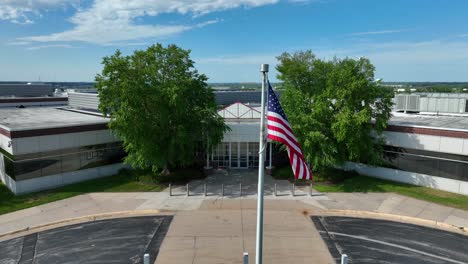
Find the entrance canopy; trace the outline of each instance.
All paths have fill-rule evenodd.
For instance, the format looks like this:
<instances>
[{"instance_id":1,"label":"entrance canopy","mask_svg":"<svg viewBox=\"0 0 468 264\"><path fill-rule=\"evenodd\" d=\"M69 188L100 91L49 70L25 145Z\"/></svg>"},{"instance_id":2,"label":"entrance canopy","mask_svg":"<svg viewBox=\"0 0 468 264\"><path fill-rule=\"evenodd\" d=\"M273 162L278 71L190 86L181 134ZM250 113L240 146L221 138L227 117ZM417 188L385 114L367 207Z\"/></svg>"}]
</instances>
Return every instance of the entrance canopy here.
<instances>
[{"instance_id":1,"label":"entrance canopy","mask_svg":"<svg viewBox=\"0 0 468 264\"><path fill-rule=\"evenodd\" d=\"M242 119L246 121L250 120L255 121L259 121L259 120L261 116L261 111L260 113L261 107L258 105L249 105L239 102L232 104L218 111L218 114L222 117L228 120L225 121L231 121L228 119Z\"/></svg>"},{"instance_id":2,"label":"entrance canopy","mask_svg":"<svg viewBox=\"0 0 468 264\"><path fill-rule=\"evenodd\" d=\"M218 111L218 114L224 118L226 123L230 127L230 131L225 132L222 142L207 156L207 167L242 168L253 168L258 167L259 161L259 140L261 109L260 104L246 104L238 102L226 107ZM268 149L270 154L267 158L267 160L271 159L271 151L269 151L270 145Z\"/></svg>"}]
</instances>

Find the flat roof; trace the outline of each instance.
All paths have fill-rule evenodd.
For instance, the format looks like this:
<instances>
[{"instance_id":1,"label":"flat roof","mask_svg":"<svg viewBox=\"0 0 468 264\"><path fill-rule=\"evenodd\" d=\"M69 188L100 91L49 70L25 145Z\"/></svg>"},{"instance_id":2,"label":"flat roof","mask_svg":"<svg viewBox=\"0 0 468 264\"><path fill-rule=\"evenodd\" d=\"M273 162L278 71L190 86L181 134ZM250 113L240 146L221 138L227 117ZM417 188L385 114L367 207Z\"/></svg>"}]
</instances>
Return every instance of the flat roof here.
<instances>
[{"instance_id":1,"label":"flat roof","mask_svg":"<svg viewBox=\"0 0 468 264\"><path fill-rule=\"evenodd\" d=\"M104 125L108 123L109 119L96 114L80 112L82 111L61 107L28 107L26 108L0 108L0 128L10 131L18 131L33 130L93 125ZM389 121L389 125L394 126L427 128L444 130L463 131L468 131L468 117L460 116L444 116L412 114L394 113ZM225 120L229 122L237 123L237 120ZM251 121L259 121L257 120L248 120ZM259 108L254 106L253 108Z\"/></svg>"},{"instance_id":2,"label":"flat roof","mask_svg":"<svg viewBox=\"0 0 468 264\"><path fill-rule=\"evenodd\" d=\"M416 127L438 129L443 130L464 131L468 131L468 117L462 116L451 116L443 115L445 116L437 115L406 114L398 113L392 113L393 115L389 121L389 125L409 127Z\"/></svg>"},{"instance_id":3,"label":"flat roof","mask_svg":"<svg viewBox=\"0 0 468 264\"><path fill-rule=\"evenodd\" d=\"M0 103L20 102L41 102L60 101L68 101L68 97L52 97L48 96L38 97L20 97L4 96L0 96Z\"/></svg>"},{"instance_id":4,"label":"flat roof","mask_svg":"<svg viewBox=\"0 0 468 264\"><path fill-rule=\"evenodd\" d=\"M425 128L441 130L458 131L468 132L468 116L449 116L445 115L441 116L433 115L409 114L399 113L392 113L393 115L390 119L388 123L389 127L390 126L412 127L417 128ZM226 118L225 122L229 124L248 123L257 122L258 124L260 120L259 118L253 119L246 118L244 119ZM259 111L262 109L259 107L253 106L254 109Z\"/></svg>"},{"instance_id":5,"label":"flat roof","mask_svg":"<svg viewBox=\"0 0 468 264\"><path fill-rule=\"evenodd\" d=\"M4 108L0 109L0 127L1 127L9 131L16 131L33 130L53 128L66 127L101 124L107 124L110 119L99 116L68 110L64 108L44 107L29 107L25 108Z\"/></svg>"}]
</instances>

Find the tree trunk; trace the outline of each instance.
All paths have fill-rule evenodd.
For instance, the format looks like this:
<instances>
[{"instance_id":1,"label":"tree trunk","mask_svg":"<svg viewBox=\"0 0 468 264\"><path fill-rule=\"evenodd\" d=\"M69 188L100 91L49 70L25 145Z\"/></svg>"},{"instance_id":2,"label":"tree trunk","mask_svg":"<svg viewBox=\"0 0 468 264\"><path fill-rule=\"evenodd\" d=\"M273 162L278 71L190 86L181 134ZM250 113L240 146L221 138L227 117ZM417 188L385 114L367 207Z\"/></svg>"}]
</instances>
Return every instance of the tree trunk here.
<instances>
[{"instance_id":1,"label":"tree trunk","mask_svg":"<svg viewBox=\"0 0 468 264\"><path fill-rule=\"evenodd\" d=\"M170 173L170 171L167 164L166 164L163 169L162 171L162 175L168 176Z\"/></svg>"}]
</instances>

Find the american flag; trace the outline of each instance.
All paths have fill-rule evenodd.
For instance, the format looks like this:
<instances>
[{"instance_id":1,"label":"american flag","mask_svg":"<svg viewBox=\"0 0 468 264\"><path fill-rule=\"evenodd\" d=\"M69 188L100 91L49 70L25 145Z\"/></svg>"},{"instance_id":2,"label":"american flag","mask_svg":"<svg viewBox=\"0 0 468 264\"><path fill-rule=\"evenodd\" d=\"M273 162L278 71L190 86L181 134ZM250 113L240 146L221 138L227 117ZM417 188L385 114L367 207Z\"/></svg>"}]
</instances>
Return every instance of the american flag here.
<instances>
[{"instance_id":1,"label":"american flag","mask_svg":"<svg viewBox=\"0 0 468 264\"><path fill-rule=\"evenodd\" d=\"M268 101L267 124L267 134L269 139L285 144L287 146L287 150L291 166L296 179L302 179L309 180L313 178L310 170L306 163L302 150L294 135L286 116L269 82L268 84Z\"/></svg>"}]
</instances>

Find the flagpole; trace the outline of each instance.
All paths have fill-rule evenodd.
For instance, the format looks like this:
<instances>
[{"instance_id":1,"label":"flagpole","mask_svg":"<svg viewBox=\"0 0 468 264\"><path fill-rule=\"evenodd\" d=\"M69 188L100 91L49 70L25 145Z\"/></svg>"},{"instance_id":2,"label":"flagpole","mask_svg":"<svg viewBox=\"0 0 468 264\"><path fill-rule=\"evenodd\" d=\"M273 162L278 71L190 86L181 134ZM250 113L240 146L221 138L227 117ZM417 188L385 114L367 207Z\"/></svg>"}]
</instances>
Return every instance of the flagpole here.
<instances>
[{"instance_id":1,"label":"flagpole","mask_svg":"<svg viewBox=\"0 0 468 264\"><path fill-rule=\"evenodd\" d=\"M261 64L262 80L261 105L260 135L259 148L259 165L258 176L257 209L257 219L256 242L256 264L262 264L263 240L263 217L264 181L264 155L265 151L264 142L265 118L265 89L267 77L267 74L269 70L269 64Z\"/></svg>"}]
</instances>

